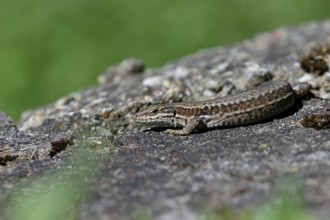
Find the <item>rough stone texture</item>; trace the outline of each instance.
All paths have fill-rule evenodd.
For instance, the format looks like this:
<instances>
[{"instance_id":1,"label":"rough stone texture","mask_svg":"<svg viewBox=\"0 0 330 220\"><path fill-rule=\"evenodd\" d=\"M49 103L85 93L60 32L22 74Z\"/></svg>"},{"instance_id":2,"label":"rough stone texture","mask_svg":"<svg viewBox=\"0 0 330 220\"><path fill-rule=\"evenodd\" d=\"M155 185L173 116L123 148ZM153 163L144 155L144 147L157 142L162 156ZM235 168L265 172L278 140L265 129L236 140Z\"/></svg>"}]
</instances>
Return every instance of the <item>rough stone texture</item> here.
<instances>
[{"instance_id":1,"label":"rough stone texture","mask_svg":"<svg viewBox=\"0 0 330 220\"><path fill-rule=\"evenodd\" d=\"M100 84L88 89L73 93L53 103L39 109L26 111L17 126L9 117L2 113L0 117L0 198L4 204L13 192L20 191L14 186L23 185L31 178L42 177L47 173L56 171L61 172L61 168L73 161L72 156L77 149L84 149L88 144L95 147L91 149L106 155L106 159L102 160L102 175L89 175L87 161L96 161L98 157L93 153L79 164L81 169L71 168L74 172L84 173L84 181L90 184L88 198L82 206L78 215L82 219L131 219L139 209L145 210L156 219L196 219L201 209L216 210L227 205L234 210L241 210L262 204L270 199L276 188L277 182L284 176L296 176L302 184L303 196L309 208L319 219L326 218L330 204L330 129L318 130L302 127L299 122L304 115L330 111L330 71L318 76L307 74L300 68L299 61L316 44L330 42L330 21L324 21L291 28L281 28L269 33L262 34L253 39L231 46L202 50L158 69L145 68L141 60L129 59L115 67L111 67L98 78ZM153 103L195 100L201 100L216 96L224 96L255 85L270 79L280 79L292 82L308 82L313 86L315 97L310 97L298 103L286 113L254 125L207 131L186 136L172 136L159 130L142 131L141 126L133 123L132 115L144 107Z\"/></svg>"}]
</instances>

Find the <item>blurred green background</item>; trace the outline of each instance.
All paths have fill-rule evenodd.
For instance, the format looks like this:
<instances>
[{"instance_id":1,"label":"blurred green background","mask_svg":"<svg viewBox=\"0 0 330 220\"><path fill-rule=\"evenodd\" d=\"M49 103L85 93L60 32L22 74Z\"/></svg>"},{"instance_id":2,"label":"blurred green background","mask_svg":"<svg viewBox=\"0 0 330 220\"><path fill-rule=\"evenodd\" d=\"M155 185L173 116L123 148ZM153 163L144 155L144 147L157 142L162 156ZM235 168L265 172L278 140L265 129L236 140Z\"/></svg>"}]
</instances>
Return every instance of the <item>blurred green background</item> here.
<instances>
[{"instance_id":1,"label":"blurred green background","mask_svg":"<svg viewBox=\"0 0 330 220\"><path fill-rule=\"evenodd\" d=\"M109 65L119 63L123 58L134 57L143 59L147 66L156 67L201 48L233 43L253 36L257 33L273 29L280 26L294 25L306 21L325 19L329 16L330 0L278 0L274 1L254 0L234 0L230 1L218 0L141 0L137 1L127 0L99 0L95 1L81 0L59 0L55 1L47 0L12 0L1 2L0 13L0 24L2 30L0 36L0 109L17 120L23 110L46 104L69 93L86 87L96 82L96 77Z\"/></svg>"}]
</instances>

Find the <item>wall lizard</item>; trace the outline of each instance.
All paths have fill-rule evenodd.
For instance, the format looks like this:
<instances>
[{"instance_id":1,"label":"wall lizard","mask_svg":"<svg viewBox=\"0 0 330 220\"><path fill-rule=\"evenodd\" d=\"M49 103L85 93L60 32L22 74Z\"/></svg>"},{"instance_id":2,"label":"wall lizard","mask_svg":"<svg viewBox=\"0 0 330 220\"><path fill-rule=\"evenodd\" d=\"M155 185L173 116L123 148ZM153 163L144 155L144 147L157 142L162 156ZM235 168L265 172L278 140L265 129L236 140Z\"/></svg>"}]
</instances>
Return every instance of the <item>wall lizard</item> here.
<instances>
[{"instance_id":1,"label":"wall lizard","mask_svg":"<svg viewBox=\"0 0 330 220\"><path fill-rule=\"evenodd\" d=\"M259 121L279 114L284 112L294 104L295 100L303 97L310 91L311 87L308 83L299 83L292 86L287 82L278 80L279 81L269 81L251 89L246 90L240 93L219 98L212 99L204 101L191 102L173 103L157 104L139 112L134 116L134 120L138 122L156 125L157 127L178 128L183 129L167 129L165 132L178 135L186 135L191 133L196 130L201 129L244 125L254 123Z\"/></svg>"}]
</instances>

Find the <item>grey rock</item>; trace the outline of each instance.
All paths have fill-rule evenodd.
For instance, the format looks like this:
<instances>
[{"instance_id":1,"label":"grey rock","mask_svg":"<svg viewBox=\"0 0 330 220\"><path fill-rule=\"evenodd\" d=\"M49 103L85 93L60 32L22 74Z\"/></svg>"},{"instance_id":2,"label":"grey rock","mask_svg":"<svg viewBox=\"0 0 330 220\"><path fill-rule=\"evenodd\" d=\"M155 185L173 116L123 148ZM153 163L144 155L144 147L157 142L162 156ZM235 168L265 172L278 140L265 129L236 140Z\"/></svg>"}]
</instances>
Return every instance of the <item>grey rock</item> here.
<instances>
[{"instance_id":1,"label":"grey rock","mask_svg":"<svg viewBox=\"0 0 330 220\"><path fill-rule=\"evenodd\" d=\"M87 89L70 94L53 103L38 109L26 111L17 125L6 115L0 113L0 192L0 199L6 203L12 196L21 192L25 182L36 177L44 178L50 173L58 172L58 182L66 175L76 175L87 185L88 197L84 199L78 215L80 219L132 219L140 209L144 210L155 219L197 219L202 210L217 210L223 207L229 207L237 211L259 206L270 200L275 193L278 183L283 177L295 177L302 185L304 198L309 209L320 219L327 215L330 204L330 129L318 130L303 127L299 122L305 114L321 113L330 109L330 99L321 99L329 96L329 73L316 77L310 77L301 69L299 64L301 57L308 53L311 44L330 42L330 21L322 21L289 28L280 28L272 32L262 34L250 40L231 46L202 50L157 69L145 68L142 61L135 59L126 60L117 66L109 68L99 79L99 84ZM285 80L291 83L302 81L311 83L315 97L309 97L297 103L288 112L263 122L247 126L211 130L186 136L172 136L156 129L144 131L145 127L135 124L132 119L133 114L145 107L154 103L199 100L207 99L211 96L225 96L258 84L271 78ZM79 150L86 151L86 154L76 154Z\"/></svg>"}]
</instances>

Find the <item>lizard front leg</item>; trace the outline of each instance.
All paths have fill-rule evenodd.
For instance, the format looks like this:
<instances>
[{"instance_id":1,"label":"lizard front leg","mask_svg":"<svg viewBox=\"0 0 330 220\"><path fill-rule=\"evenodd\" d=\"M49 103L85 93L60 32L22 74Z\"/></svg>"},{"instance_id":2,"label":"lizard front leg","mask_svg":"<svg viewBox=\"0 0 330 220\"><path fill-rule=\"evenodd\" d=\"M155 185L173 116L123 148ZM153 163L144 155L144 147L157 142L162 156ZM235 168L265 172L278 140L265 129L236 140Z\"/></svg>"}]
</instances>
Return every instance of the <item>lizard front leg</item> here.
<instances>
[{"instance_id":1,"label":"lizard front leg","mask_svg":"<svg viewBox=\"0 0 330 220\"><path fill-rule=\"evenodd\" d=\"M164 132L171 134L178 135L187 135L191 133L198 128L203 124L203 120L199 117L195 117L187 120L187 124L182 128L184 129L178 130L172 129L168 129Z\"/></svg>"}]
</instances>

